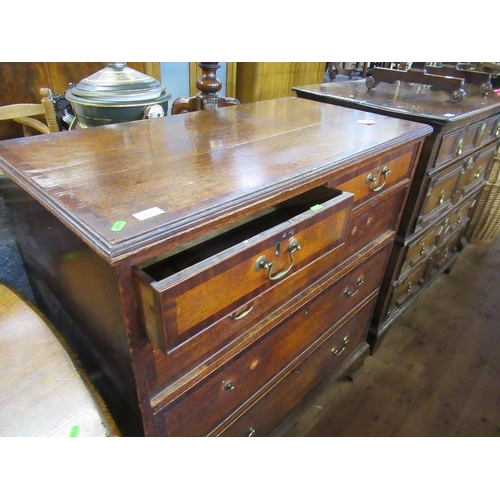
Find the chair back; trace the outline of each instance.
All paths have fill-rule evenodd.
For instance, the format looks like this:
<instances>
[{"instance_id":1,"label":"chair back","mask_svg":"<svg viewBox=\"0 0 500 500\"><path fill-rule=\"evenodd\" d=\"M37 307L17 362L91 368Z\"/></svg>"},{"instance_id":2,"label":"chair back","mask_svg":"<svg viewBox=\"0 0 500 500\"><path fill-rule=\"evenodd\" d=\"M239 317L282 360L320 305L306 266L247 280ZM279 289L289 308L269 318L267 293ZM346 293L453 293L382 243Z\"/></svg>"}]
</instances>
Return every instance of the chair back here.
<instances>
[{"instance_id":1,"label":"chair back","mask_svg":"<svg viewBox=\"0 0 500 500\"><path fill-rule=\"evenodd\" d=\"M12 120L23 125L23 130L24 136L28 136L33 135L33 131L35 130L43 134L53 133L59 131L54 106L50 98L50 89L43 88L39 90L42 97L40 103L25 103L13 104L0 107L0 120ZM37 117L44 116L45 123Z\"/></svg>"}]
</instances>

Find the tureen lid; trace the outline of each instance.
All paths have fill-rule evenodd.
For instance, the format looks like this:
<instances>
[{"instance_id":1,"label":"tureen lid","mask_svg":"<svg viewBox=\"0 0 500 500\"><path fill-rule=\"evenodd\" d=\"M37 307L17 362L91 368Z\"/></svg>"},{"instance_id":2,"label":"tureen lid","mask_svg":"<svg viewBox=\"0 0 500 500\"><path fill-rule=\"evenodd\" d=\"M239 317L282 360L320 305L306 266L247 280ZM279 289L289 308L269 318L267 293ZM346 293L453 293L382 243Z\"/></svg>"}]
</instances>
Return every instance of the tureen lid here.
<instances>
[{"instance_id":1,"label":"tureen lid","mask_svg":"<svg viewBox=\"0 0 500 500\"><path fill-rule=\"evenodd\" d=\"M163 97L167 94L167 89L154 78L128 67L126 63L122 62L109 62L107 66L93 74L81 80L77 85L72 87L69 92L74 97L101 103L133 102L138 101L156 99Z\"/></svg>"}]
</instances>

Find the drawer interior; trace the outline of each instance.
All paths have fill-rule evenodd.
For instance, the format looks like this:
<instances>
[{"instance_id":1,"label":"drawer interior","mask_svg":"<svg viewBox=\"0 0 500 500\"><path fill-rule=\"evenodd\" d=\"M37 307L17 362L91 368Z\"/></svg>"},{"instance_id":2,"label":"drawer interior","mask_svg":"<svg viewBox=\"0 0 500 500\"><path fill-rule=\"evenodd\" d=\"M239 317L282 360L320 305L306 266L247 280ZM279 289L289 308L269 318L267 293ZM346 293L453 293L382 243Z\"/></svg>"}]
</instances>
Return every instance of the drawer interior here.
<instances>
[{"instance_id":1,"label":"drawer interior","mask_svg":"<svg viewBox=\"0 0 500 500\"><path fill-rule=\"evenodd\" d=\"M242 220L224 227L204 237L177 248L174 252L166 253L156 257L153 261L147 261L138 267L155 281L159 281L212 257L252 237L275 227L301 214L310 209L320 208L321 204L343 195L341 191L325 186L321 186L310 191L252 215Z\"/></svg>"}]
</instances>

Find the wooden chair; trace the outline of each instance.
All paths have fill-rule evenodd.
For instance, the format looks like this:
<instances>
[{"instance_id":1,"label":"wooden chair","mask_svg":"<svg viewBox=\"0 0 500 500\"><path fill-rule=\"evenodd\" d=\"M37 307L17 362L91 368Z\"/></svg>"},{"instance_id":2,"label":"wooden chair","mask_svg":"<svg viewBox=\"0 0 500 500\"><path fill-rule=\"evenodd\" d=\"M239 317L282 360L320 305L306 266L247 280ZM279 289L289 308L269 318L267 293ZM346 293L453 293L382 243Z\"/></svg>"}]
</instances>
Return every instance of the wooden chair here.
<instances>
[{"instance_id":1,"label":"wooden chair","mask_svg":"<svg viewBox=\"0 0 500 500\"><path fill-rule=\"evenodd\" d=\"M120 434L102 399L81 367L78 360L58 331L39 310L10 288L0 282L0 351L2 355L0 363L0 437L96 437L119 436Z\"/></svg>"},{"instance_id":2,"label":"wooden chair","mask_svg":"<svg viewBox=\"0 0 500 500\"><path fill-rule=\"evenodd\" d=\"M202 75L196 80L196 87L201 91L194 96L188 98L184 97L180 97L174 100L172 104L172 115L195 111L213 109L239 104L239 102L236 98L220 96L217 92L221 90L222 86L222 82L216 77L216 72L221 66L216 62L200 62L198 65L203 71Z\"/></svg>"},{"instance_id":3,"label":"wooden chair","mask_svg":"<svg viewBox=\"0 0 500 500\"><path fill-rule=\"evenodd\" d=\"M30 103L24 103L7 105L0 107L0 120L12 120L23 125L23 130L24 136L31 136L35 130L42 134L46 134L55 132L59 132L54 106L49 96L51 91L45 87L39 90L42 97L40 104ZM45 123L37 118L42 116L45 118Z\"/></svg>"}]
</instances>

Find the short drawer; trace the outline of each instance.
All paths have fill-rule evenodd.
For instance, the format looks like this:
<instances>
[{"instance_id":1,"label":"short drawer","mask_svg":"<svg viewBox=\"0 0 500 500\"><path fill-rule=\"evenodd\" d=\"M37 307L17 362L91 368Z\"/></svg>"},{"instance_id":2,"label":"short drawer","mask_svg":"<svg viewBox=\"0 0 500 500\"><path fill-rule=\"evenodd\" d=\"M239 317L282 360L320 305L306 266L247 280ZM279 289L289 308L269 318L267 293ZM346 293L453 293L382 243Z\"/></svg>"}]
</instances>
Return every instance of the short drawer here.
<instances>
[{"instance_id":1,"label":"short drawer","mask_svg":"<svg viewBox=\"0 0 500 500\"><path fill-rule=\"evenodd\" d=\"M166 352L182 344L217 320L233 311L238 314L238 309L253 297L272 287L281 287L286 294L285 278L292 275L314 260L336 248L344 242L353 200L352 194L340 192L323 186L281 204L221 234L214 236L147 266L134 269L135 288L144 329L155 346Z\"/></svg>"},{"instance_id":2,"label":"short drawer","mask_svg":"<svg viewBox=\"0 0 500 500\"><path fill-rule=\"evenodd\" d=\"M475 197L470 197L460 204L452 208L441 221L436 224L436 243L439 247L449 238L451 234L455 233L457 229L467 223L470 215L470 211L475 201Z\"/></svg>"},{"instance_id":3,"label":"short drawer","mask_svg":"<svg viewBox=\"0 0 500 500\"><path fill-rule=\"evenodd\" d=\"M464 137L466 128L460 128L462 129L455 130L447 134L443 135L435 163L436 168L437 168L464 155Z\"/></svg>"},{"instance_id":4,"label":"short drawer","mask_svg":"<svg viewBox=\"0 0 500 500\"><path fill-rule=\"evenodd\" d=\"M364 304L358 311L328 337L302 362L289 371L286 376L261 397L227 428L221 429L219 436L236 437L267 436L281 423L294 408L302 402L311 391L331 373L338 368L340 375L343 370L342 364L352 355L366 347L365 339L374 305L374 298Z\"/></svg>"},{"instance_id":5,"label":"short drawer","mask_svg":"<svg viewBox=\"0 0 500 500\"><path fill-rule=\"evenodd\" d=\"M427 277L429 264L427 260L421 262L418 266L412 269L410 273L393 284L393 290L388 311L390 315L400 308L412 297L419 291L422 284Z\"/></svg>"},{"instance_id":6,"label":"short drawer","mask_svg":"<svg viewBox=\"0 0 500 500\"><path fill-rule=\"evenodd\" d=\"M343 250L345 257L352 255L368 244L372 244L377 238L390 231L396 231L406 195L406 190L400 190L385 199L375 203L366 205L363 210L355 212L352 217L349 226L345 244Z\"/></svg>"},{"instance_id":7,"label":"short drawer","mask_svg":"<svg viewBox=\"0 0 500 500\"><path fill-rule=\"evenodd\" d=\"M448 162L464 157L474 150L500 137L500 119L497 115L482 122L473 123L467 126L444 135L442 139L436 162L436 168L442 166Z\"/></svg>"},{"instance_id":8,"label":"short drawer","mask_svg":"<svg viewBox=\"0 0 500 500\"><path fill-rule=\"evenodd\" d=\"M426 259L429 254L434 250L436 245L437 231L436 227L433 227L426 231L417 239L408 245L406 256L401 269L401 275L408 273L413 268L418 265L421 261Z\"/></svg>"},{"instance_id":9,"label":"short drawer","mask_svg":"<svg viewBox=\"0 0 500 500\"><path fill-rule=\"evenodd\" d=\"M448 237L436 250L433 254L430 260L430 272L440 271L447 266L452 258L461 248L461 241L465 228L465 224L464 224Z\"/></svg>"},{"instance_id":10,"label":"short drawer","mask_svg":"<svg viewBox=\"0 0 500 500\"><path fill-rule=\"evenodd\" d=\"M465 175L460 179L459 188L465 197L474 191L478 190L483 183L486 175L493 163L495 157L497 144L496 143L486 149L472 155L465 161Z\"/></svg>"},{"instance_id":11,"label":"short drawer","mask_svg":"<svg viewBox=\"0 0 500 500\"><path fill-rule=\"evenodd\" d=\"M482 123L478 128L477 134L474 141L475 147L479 147L499 138L500 138L500 115L495 115Z\"/></svg>"},{"instance_id":12,"label":"short drawer","mask_svg":"<svg viewBox=\"0 0 500 500\"><path fill-rule=\"evenodd\" d=\"M413 168L416 155L416 145L412 147L406 147L396 155L387 155L376 161L361 165L336 179L334 187L354 194L354 210L358 208L380 194L388 191L406 180L409 181L413 173Z\"/></svg>"},{"instance_id":13,"label":"short drawer","mask_svg":"<svg viewBox=\"0 0 500 500\"><path fill-rule=\"evenodd\" d=\"M462 148L462 154L467 154L473 150L481 146L482 141L485 136L485 132L487 128L487 124L484 120L483 122L474 123L468 126L463 135Z\"/></svg>"},{"instance_id":14,"label":"short drawer","mask_svg":"<svg viewBox=\"0 0 500 500\"><path fill-rule=\"evenodd\" d=\"M447 210L452 203L454 202L461 178L465 172L464 162L455 162L439 172L432 175L429 180L429 184L427 190L420 212L418 223L422 228L429 224L428 222Z\"/></svg>"},{"instance_id":15,"label":"short drawer","mask_svg":"<svg viewBox=\"0 0 500 500\"><path fill-rule=\"evenodd\" d=\"M169 403L164 399L158 402L154 409L158 435L170 436L206 435L267 384L298 357L302 356L325 334L346 315L377 290L383 275L391 245L386 245L361 265L338 279L279 324L223 365L210 373L207 377Z\"/></svg>"}]
</instances>

